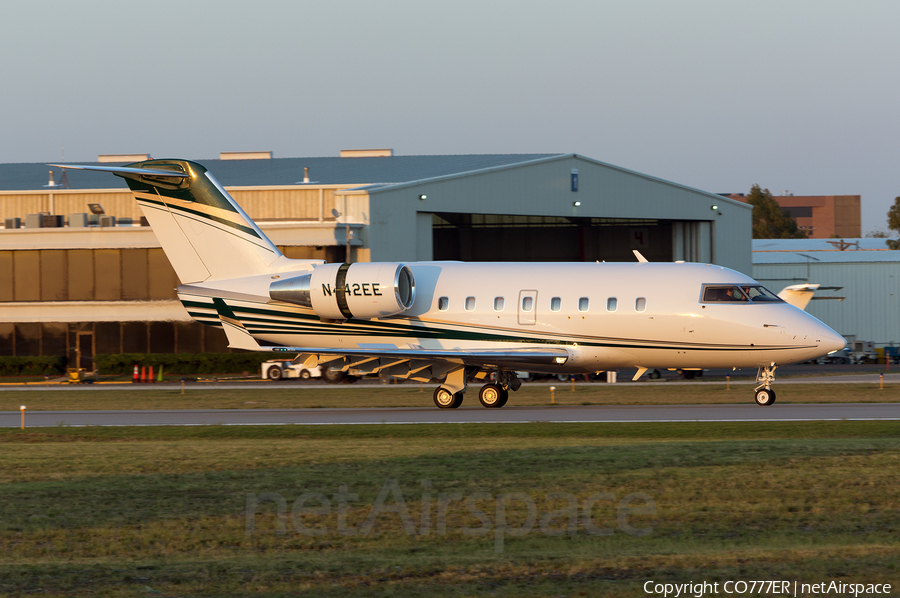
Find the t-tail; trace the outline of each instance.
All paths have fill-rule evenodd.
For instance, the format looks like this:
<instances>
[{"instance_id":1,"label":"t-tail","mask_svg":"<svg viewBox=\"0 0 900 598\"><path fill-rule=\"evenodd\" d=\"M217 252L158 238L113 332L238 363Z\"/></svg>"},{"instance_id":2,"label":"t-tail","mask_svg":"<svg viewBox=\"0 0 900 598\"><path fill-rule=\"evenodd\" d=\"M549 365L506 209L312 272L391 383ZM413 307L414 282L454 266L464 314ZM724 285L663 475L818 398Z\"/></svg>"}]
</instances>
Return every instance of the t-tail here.
<instances>
[{"instance_id":1,"label":"t-tail","mask_svg":"<svg viewBox=\"0 0 900 598\"><path fill-rule=\"evenodd\" d=\"M187 284L219 279L253 276L267 273L282 254L209 172L200 164L185 160L164 159L143 161L125 166L84 166L56 165L63 168L108 171L124 178L182 283Z\"/></svg>"}]
</instances>

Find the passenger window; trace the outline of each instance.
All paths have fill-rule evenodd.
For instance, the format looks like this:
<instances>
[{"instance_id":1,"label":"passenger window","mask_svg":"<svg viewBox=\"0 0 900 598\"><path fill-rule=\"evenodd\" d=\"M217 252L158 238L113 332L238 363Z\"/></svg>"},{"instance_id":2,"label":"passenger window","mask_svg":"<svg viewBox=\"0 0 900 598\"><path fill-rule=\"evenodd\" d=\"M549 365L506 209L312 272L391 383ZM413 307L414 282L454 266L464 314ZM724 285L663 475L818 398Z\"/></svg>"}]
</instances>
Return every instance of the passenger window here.
<instances>
[{"instance_id":1,"label":"passenger window","mask_svg":"<svg viewBox=\"0 0 900 598\"><path fill-rule=\"evenodd\" d=\"M447 311L449 307L449 301L447 297L440 297L438 301L438 309L441 311Z\"/></svg>"},{"instance_id":2,"label":"passenger window","mask_svg":"<svg viewBox=\"0 0 900 598\"><path fill-rule=\"evenodd\" d=\"M470 296L466 298L465 303L465 309L468 311L473 311L475 308L475 297Z\"/></svg>"},{"instance_id":3,"label":"passenger window","mask_svg":"<svg viewBox=\"0 0 900 598\"><path fill-rule=\"evenodd\" d=\"M579 300L578 305L578 309L580 312L584 312L588 311L589 305L589 298L585 297L581 297Z\"/></svg>"},{"instance_id":4,"label":"passenger window","mask_svg":"<svg viewBox=\"0 0 900 598\"><path fill-rule=\"evenodd\" d=\"M555 312L560 311L561 305L561 301L560 297L553 297L551 300L550 309Z\"/></svg>"},{"instance_id":5,"label":"passenger window","mask_svg":"<svg viewBox=\"0 0 900 598\"><path fill-rule=\"evenodd\" d=\"M505 302L504 297L495 297L494 302L494 310L497 311L503 311Z\"/></svg>"},{"instance_id":6,"label":"passenger window","mask_svg":"<svg viewBox=\"0 0 900 598\"><path fill-rule=\"evenodd\" d=\"M532 311L533 307L533 297L527 296L523 297L522 304L522 311L527 312Z\"/></svg>"},{"instance_id":7,"label":"passenger window","mask_svg":"<svg viewBox=\"0 0 900 598\"><path fill-rule=\"evenodd\" d=\"M607 301L607 311L610 312L615 312L617 309L617 298L615 297L610 297Z\"/></svg>"},{"instance_id":8,"label":"passenger window","mask_svg":"<svg viewBox=\"0 0 900 598\"><path fill-rule=\"evenodd\" d=\"M646 308L646 299L642 297L638 297L635 302L635 311L640 312L644 312Z\"/></svg>"}]
</instances>

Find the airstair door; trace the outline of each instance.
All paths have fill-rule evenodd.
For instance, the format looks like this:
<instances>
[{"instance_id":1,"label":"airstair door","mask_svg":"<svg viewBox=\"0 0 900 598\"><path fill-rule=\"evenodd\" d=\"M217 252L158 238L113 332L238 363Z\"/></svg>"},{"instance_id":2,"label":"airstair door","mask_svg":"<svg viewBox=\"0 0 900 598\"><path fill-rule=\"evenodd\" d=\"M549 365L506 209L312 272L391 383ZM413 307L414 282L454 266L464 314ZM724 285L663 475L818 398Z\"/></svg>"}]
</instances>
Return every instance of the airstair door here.
<instances>
[{"instance_id":1,"label":"airstair door","mask_svg":"<svg viewBox=\"0 0 900 598\"><path fill-rule=\"evenodd\" d=\"M521 325L532 325L536 324L536 308L537 290L521 290L519 294L518 309L518 323Z\"/></svg>"}]
</instances>

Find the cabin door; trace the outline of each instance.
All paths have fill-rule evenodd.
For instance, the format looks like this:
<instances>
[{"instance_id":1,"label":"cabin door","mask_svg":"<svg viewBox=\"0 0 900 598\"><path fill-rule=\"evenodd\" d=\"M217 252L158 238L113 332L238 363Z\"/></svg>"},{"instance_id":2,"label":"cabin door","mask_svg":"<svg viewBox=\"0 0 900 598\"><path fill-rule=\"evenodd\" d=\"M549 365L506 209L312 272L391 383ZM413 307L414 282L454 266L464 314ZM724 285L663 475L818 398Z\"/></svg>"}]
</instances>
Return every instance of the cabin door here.
<instances>
[{"instance_id":1,"label":"cabin door","mask_svg":"<svg viewBox=\"0 0 900 598\"><path fill-rule=\"evenodd\" d=\"M537 290L523 290L519 292L518 311L518 323L521 325L534 325L536 322L536 306Z\"/></svg>"}]
</instances>

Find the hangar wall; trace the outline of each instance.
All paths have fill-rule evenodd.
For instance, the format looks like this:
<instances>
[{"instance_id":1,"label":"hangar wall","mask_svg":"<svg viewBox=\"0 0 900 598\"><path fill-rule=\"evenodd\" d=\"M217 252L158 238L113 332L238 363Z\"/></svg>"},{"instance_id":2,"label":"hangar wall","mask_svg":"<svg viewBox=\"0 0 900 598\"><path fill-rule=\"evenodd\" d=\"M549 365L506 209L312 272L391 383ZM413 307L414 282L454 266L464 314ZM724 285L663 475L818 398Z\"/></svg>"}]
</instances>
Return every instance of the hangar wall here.
<instances>
[{"instance_id":1,"label":"hangar wall","mask_svg":"<svg viewBox=\"0 0 900 598\"><path fill-rule=\"evenodd\" d=\"M372 249L372 261L393 261L433 259L434 232L425 226L423 214L474 214L557 218L577 223L587 219L603 219L601 224L638 229L666 224L657 231L663 238L644 240L652 248L655 243L668 245L668 249L658 248L658 254L667 253L674 259L717 263L748 274L751 270L751 207L746 204L637 173L575 155L541 159L519 164L396 185L376 186L338 193L353 197L368 196L372 216L366 231L366 245ZM577 192L572 187L572 170L578 170ZM626 253L642 247L631 238ZM599 247L597 259L607 259ZM616 251L610 257L620 256L623 252ZM432 234L431 240L419 237Z\"/></svg>"}]
</instances>

